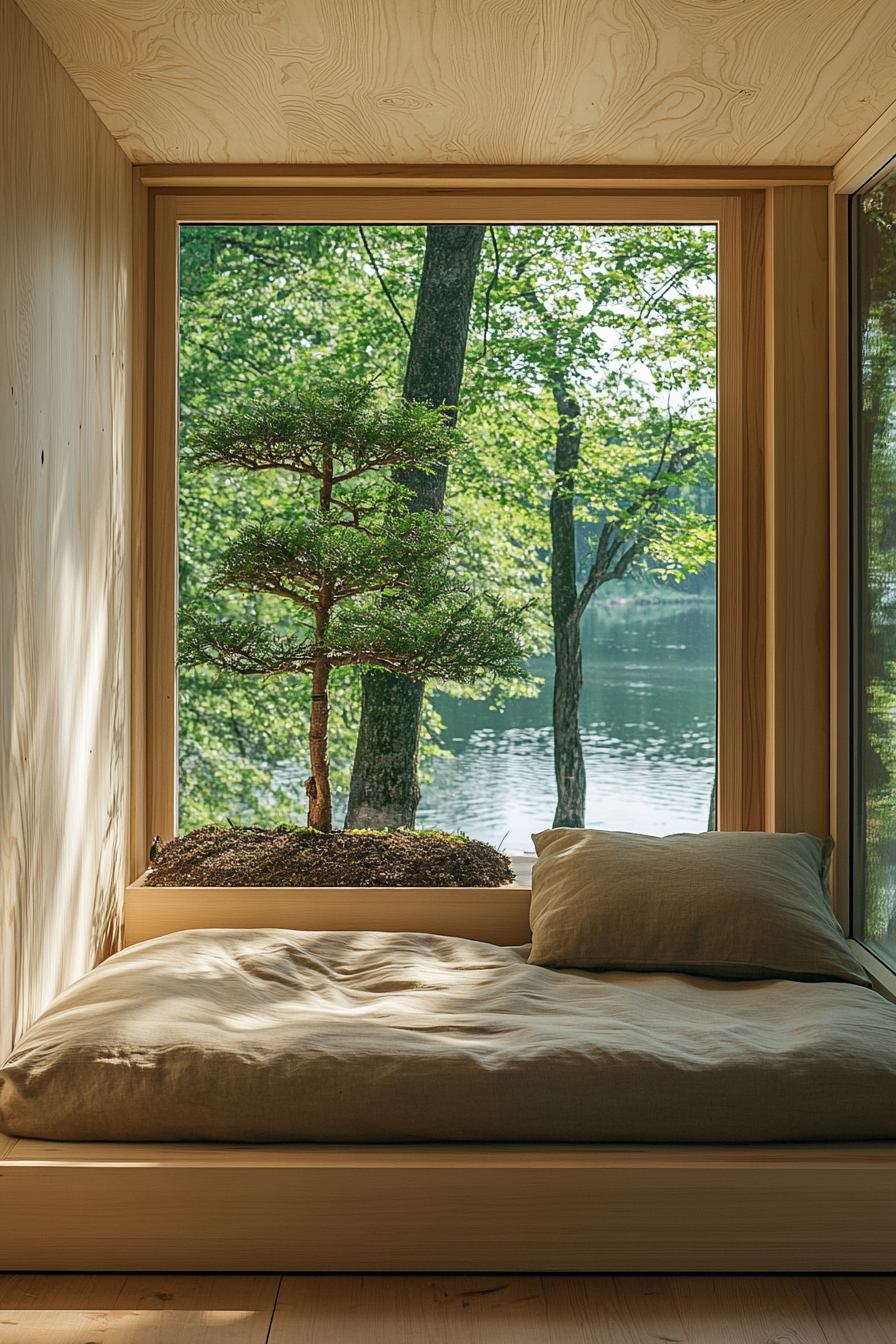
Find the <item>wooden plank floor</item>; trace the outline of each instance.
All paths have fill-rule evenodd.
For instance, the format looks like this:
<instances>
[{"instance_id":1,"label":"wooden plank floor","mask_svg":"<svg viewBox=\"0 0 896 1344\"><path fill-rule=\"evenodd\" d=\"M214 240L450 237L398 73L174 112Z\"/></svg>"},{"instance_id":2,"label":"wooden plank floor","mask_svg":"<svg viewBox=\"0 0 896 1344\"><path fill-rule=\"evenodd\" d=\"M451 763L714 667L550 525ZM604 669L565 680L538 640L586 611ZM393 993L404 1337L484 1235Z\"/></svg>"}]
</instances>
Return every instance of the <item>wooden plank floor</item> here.
<instances>
[{"instance_id":1,"label":"wooden plank floor","mask_svg":"<svg viewBox=\"0 0 896 1344\"><path fill-rule=\"evenodd\" d=\"M896 1276L568 1276L122 1275L0 1274L0 1344L260 1344L896 1344Z\"/></svg>"}]
</instances>

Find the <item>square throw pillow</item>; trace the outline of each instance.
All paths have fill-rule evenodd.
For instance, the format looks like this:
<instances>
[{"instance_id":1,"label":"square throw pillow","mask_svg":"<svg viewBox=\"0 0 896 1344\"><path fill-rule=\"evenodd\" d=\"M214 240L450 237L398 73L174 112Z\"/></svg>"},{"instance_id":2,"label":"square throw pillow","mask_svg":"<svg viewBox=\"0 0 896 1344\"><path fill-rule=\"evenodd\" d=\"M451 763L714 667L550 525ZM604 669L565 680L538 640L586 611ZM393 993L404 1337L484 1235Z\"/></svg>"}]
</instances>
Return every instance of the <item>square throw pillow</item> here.
<instances>
[{"instance_id":1,"label":"square throw pillow","mask_svg":"<svg viewBox=\"0 0 896 1344\"><path fill-rule=\"evenodd\" d=\"M808 835L752 832L714 832L656 837L630 833L560 828L534 835L537 858L533 868L530 921L533 938L529 962L545 966L694 974L723 979L840 980L866 986L871 983L850 949L831 908L827 881L833 842Z\"/></svg>"}]
</instances>

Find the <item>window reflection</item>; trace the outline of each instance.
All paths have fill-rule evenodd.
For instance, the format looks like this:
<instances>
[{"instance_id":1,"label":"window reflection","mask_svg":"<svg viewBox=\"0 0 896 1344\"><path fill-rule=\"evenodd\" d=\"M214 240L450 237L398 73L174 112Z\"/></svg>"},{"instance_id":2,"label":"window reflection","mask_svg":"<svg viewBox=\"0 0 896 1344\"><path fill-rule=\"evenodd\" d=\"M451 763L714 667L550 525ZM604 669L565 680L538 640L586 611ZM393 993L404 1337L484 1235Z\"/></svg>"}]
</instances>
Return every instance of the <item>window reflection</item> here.
<instances>
[{"instance_id":1,"label":"window reflection","mask_svg":"<svg viewBox=\"0 0 896 1344\"><path fill-rule=\"evenodd\" d=\"M853 223L856 340L854 418L856 445L856 489L857 519L856 576L858 717L857 728L857 904L854 933L891 963L896 965L896 169L854 199Z\"/></svg>"}]
</instances>

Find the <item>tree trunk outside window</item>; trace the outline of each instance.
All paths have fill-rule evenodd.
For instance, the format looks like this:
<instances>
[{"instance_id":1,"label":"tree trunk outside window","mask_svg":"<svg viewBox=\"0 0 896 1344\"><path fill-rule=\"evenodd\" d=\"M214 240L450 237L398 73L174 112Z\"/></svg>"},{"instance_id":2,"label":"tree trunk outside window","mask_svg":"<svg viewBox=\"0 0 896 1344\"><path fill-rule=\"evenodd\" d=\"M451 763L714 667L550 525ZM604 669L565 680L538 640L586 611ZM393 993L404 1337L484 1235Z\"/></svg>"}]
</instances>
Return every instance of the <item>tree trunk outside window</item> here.
<instances>
[{"instance_id":1,"label":"tree trunk outside window","mask_svg":"<svg viewBox=\"0 0 896 1344\"><path fill-rule=\"evenodd\" d=\"M554 471L554 486L550 500L551 556L551 607L555 652L555 672L553 709L555 774L558 798L553 826L583 827L586 783L585 765L578 720L582 678L582 661L578 596L574 503L575 483L574 474L579 461L581 443L580 406L562 376L556 377L552 390L558 414Z\"/></svg>"},{"instance_id":2,"label":"tree trunk outside window","mask_svg":"<svg viewBox=\"0 0 896 1344\"><path fill-rule=\"evenodd\" d=\"M446 408L445 417L449 426L456 424L475 281L485 225L429 225L426 232L426 247L403 389L404 399ZM383 671L373 669L362 674L361 714L345 828L397 829L413 827L420 796L418 773L424 682ZM397 473L397 478L412 491L411 511L442 510L447 482L447 466L430 473L410 469Z\"/></svg>"}]
</instances>

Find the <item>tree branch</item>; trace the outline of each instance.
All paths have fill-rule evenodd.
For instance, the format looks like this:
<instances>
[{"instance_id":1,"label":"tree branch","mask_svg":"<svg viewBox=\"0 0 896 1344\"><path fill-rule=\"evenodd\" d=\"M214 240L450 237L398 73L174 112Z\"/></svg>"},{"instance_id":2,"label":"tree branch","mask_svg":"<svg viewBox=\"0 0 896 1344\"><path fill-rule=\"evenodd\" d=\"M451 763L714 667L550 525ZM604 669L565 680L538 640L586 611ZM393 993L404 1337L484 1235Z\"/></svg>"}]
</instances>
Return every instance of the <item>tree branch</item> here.
<instances>
[{"instance_id":1,"label":"tree branch","mask_svg":"<svg viewBox=\"0 0 896 1344\"><path fill-rule=\"evenodd\" d=\"M292 589L275 580L266 580L251 576L241 579L239 575L225 574L216 581L216 589L220 591L227 587L250 595L259 592L280 597L305 607L313 611L317 609L317 603L301 595ZM311 588L316 576L312 576L306 580Z\"/></svg>"},{"instance_id":2,"label":"tree branch","mask_svg":"<svg viewBox=\"0 0 896 1344\"><path fill-rule=\"evenodd\" d=\"M363 225L358 224L359 231L365 250L382 289L387 299L399 320L408 340L411 341L411 333L399 308L384 280L368 243Z\"/></svg>"},{"instance_id":3,"label":"tree branch","mask_svg":"<svg viewBox=\"0 0 896 1344\"><path fill-rule=\"evenodd\" d=\"M601 532L595 557L571 615L571 619L580 620L590 600L603 583L621 578L634 560L647 547L649 526L671 485L670 477L681 476L694 465L699 452L691 443L674 451L665 470L666 480L658 484L674 432L674 418L670 412L668 426L663 442L659 464L648 482L623 512L619 524L605 523ZM625 520L636 518L640 511L646 520L637 529L627 548L623 528Z\"/></svg>"},{"instance_id":4,"label":"tree branch","mask_svg":"<svg viewBox=\"0 0 896 1344\"><path fill-rule=\"evenodd\" d=\"M681 279L696 267L696 259L681 268L671 278L664 282L646 298L639 311L636 321L640 322L644 321L652 309L677 281Z\"/></svg>"},{"instance_id":5,"label":"tree branch","mask_svg":"<svg viewBox=\"0 0 896 1344\"><path fill-rule=\"evenodd\" d=\"M227 357L219 353L215 348L199 338L194 338L195 345L213 355L219 360L232 365L235 363L243 363L247 365L261 376L267 376L271 370L266 369L255 363L245 355L239 356L234 360Z\"/></svg>"},{"instance_id":6,"label":"tree branch","mask_svg":"<svg viewBox=\"0 0 896 1344\"><path fill-rule=\"evenodd\" d=\"M490 302L493 289L499 277L500 265L500 258L494 226L488 225L495 261L495 268L486 290L484 305L484 317L481 359L486 359L489 326Z\"/></svg>"}]
</instances>

